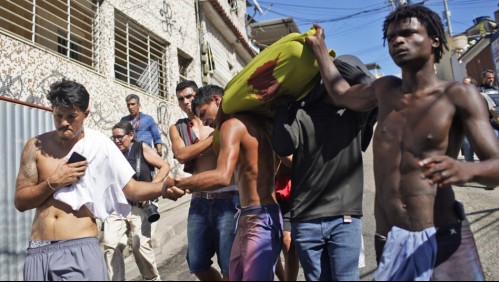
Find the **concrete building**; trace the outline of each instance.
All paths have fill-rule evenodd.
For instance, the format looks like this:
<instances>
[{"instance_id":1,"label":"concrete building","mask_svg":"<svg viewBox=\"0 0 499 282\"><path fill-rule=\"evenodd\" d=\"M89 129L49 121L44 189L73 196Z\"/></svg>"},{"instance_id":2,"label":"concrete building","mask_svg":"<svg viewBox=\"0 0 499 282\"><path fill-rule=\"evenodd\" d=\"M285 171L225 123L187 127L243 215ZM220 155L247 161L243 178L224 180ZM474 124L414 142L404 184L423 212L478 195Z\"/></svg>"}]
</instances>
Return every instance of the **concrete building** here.
<instances>
[{"instance_id":1,"label":"concrete building","mask_svg":"<svg viewBox=\"0 0 499 282\"><path fill-rule=\"evenodd\" d=\"M480 83L482 79L481 72L486 69L490 69L499 71L499 41L497 41L497 32L498 10L496 13L496 17L495 21L488 17L479 17L474 20L472 25L463 33L448 38L448 42L450 50L444 53L440 63L436 66L436 70L439 77L446 80L455 81L461 81L466 76L470 76Z\"/></svg>"},{"instance_id":2,"label":"concrete building","mask_svg":"<svg viewBox=\"0 0 499 282\"><path fill-rule=\"evenodd\" d=\"M91 95L91 113L85 126L102 131L105 135L110 135L112 126L128 113L124 97L131 93L137 94L141 97L142 111L154 117L159 127L165 147L164 155L175 170L179 169L172 157L168 135L168 127L182 116L176 102L175 85L185 79L193 80L200 84L213 83L223 86L253 58L258 52L249 39L246 27L246 0L240 0L68 0L4 0L0 6L0 127L4 134L0 135L0 176L3 180L0 191L2 201L1 224L3 235L0 239L0 280L21 280L27 240L31 231L32 211L19 214L12 204L21 149L28 138L53 128L48 99L44 98L51 83L64 77L82 83Z\"/></svg>"}]
</instances>

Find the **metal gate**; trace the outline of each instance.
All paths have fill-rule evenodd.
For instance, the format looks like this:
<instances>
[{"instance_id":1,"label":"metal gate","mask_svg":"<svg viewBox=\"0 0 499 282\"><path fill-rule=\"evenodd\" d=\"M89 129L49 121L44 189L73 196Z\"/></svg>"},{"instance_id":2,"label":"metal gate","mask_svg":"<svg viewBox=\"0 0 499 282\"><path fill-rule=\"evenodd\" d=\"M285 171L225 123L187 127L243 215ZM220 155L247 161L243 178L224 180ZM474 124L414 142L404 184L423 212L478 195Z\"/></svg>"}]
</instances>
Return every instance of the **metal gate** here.
<instances>
[{"instance_id":1,"label":"metal gate","mask_svg":"<svg viewBox=\"0 0 499 282\"><path fill-rule=\"evenodd\" d=\"M0 235L0 281L23 280L23 267L26 254L27 241L29 240L31 232L31 225L34 214L34 210L30 210L22 213L16 210L14 206L15 183L20 162L20 158L23 147L26 141L30 138L40 134L54 129L52 114L48 109L36 108L26 104L21 104L15 101L0 96L0 231L2 235Z\"/></svg>"}]
</instances>

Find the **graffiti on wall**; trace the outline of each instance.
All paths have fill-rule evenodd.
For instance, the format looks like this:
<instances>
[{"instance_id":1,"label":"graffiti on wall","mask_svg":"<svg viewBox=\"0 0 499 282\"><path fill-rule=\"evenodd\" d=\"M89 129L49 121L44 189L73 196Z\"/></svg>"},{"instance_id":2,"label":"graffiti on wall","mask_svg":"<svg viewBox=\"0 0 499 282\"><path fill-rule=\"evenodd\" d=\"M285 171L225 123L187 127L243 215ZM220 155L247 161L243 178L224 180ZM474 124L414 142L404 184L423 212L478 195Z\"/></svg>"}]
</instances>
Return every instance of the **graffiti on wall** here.
<instances>
[{"instance_id":1,"label":"graffiti on wall","mask_svg":"<svg viewBox=\"0 0 499 282\"><path fill-rule=\"evenodd\" d=\"M25 84L21 75L17 75L13 76L9 74L5 75L0 74L0 96L4 96L10 98L18 100L22 100L30 103L44 106L48 106L47 101L44 97L44 95L40 95L36 93L47 93L49 89L50 84L59 79L64 78L63 74L55 70L54 69L51 73L41 79L39 83L37 83L34 90L29 90L25 89Z\"/></svg>"},{"instance_id":2,"label":"graffiti on wall","mask_svg":"<svg viewBox=\"0 0 499 282\"><path fill-rule=\"evenodd\" d=\"M39 81L31 77L26 79L21 75L6 74L0 73L0 95L9 98L37 105L51 107L45 96L48 92L52 83L63 78L67 78L60 72L56 70L52 70L48 75L42 77ZM161 101L157 106L156 111L157 115L156 119L158 122L158 128L164 142L164 158L171 161L173 160L172 172L176 175L183 166L174 160L171 149L171 142L169 136L169 127L175 120L174 112L170 111L169 106L165 101ZM110 132L115 123L122 117L110 114L111 110L118 114L119 110L109 108L109 103L102 102L94 99L91 103L91 113L89 117L90 124L92 128L98 129L103 132ZM29 86L34 84L34 87Z\"/></svg>"},{"instance_id":3,"label":"graffiti on wall","mask_svg":"<svg viewBox=\"0 0 499 282\"><path fill-rule=\"evenodd\" d=\"M169 137L169 126L172 118L171 114L168 109L168 105L163 101L158 104L157 109L157 115L156 119L158 123L158 128L160 132L161 135L165 137L166 138L162 139L167 141L163 143L166 148L171 148L171 141ZM163 155L168 159L169 159L171 152L171 150L166 150L166 153Z\"/></svg>"},{"instance_id":4,"label":"graffiti on wall","mask_svg":"<svg viewBox=\"0 0 499 282\"><path fill-rule=\"evenodd\" d=\"M0 96L4 96L13 99L37 105L49 107L51 106L45 96L48 92L51 84L58 80L65 78L68 79L62 73L56 70L52 70L49 74L41 78L40 81L35 83L34 89L28 89L25 85L24 78L20 75L4 75L0 74ZM93 102L94 108L92 112L91 119L99 129L110 130L113 124L108 113L106 114L100 102ZM29 79L33 81L33 78Z\"/></svg>"},{"instance_id":5,"label":"graffiti on wall","mask_svg":"<svg viewBox=\"0 0 499 282\"><path fill-rule=\"evenodd\" d=\"M173 27L176 22L173 18L173 12L171 6L165 1L167 0L163 0L163 6L160 10L161 21L163 30L170 35L172 34Z\"/></svg>"}]
</instances>

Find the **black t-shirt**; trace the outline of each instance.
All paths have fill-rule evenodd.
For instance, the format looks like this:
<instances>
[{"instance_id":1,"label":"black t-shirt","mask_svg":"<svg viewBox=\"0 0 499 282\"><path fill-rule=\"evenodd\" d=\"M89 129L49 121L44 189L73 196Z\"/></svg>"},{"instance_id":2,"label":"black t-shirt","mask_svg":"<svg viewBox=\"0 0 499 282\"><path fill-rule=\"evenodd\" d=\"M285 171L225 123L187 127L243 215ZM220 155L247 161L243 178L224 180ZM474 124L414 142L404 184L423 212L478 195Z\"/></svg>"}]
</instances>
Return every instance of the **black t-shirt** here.
<instances>
[{"instance_id":1,"label":"black t-shirt","mask_svg":"<svg viewBox=\"0 0 499 282\"><path fill-rule=\"evenodd\" d=\"M152 171L154 171L154 167L149 165L145 160L143 156L143 152L141 147L143 143L141 142L133 142L130 147L129 151L125 152L124 154L127 159L135 172L137 168L137 155L140 154L140 174L137 180L137 173L133 175L134 179L139 181L152 182Z\"/></svg>"},{"instance_id":2,"label":"black t-shirt","mask_svg":"<svg viewBox=\"0 0 499 282\"><path fill-rule=\"evenodd\" d=\"M348 215L362 216L363 182L363 164L361 147L362 133L368 119L369 112L359 113L349 110L341 109L325 103L315 102L304 107L296 109L296 116L292 111L288 111L281 108L277 110L272 139L275 152L282 156L293 154L292 183L291 194L291 221L301 221L333 216Z\"/></svg>"}]
</instances>

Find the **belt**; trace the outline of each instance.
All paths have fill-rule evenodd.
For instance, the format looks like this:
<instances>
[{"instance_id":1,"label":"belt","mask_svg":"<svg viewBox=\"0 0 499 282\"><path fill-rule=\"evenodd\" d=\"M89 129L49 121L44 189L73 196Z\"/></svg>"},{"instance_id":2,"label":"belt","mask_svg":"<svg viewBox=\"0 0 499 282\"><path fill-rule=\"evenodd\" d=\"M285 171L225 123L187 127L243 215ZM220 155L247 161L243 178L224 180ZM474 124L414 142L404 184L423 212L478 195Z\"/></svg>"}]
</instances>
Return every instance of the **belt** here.
<instances>
[{"instance_id":1,"label":"belt","mask_svg":"<svg viewBox=\"0 0 499 282\"><path fill-rule=\"evenodd\" d=\"M225 192L194 192L192 195L195 197L197 197L205 199L230 199L235 196L239 196L239 192L237 191L227 191Z\"/></svg>"}]
</instances>

